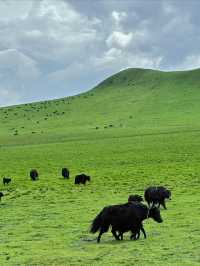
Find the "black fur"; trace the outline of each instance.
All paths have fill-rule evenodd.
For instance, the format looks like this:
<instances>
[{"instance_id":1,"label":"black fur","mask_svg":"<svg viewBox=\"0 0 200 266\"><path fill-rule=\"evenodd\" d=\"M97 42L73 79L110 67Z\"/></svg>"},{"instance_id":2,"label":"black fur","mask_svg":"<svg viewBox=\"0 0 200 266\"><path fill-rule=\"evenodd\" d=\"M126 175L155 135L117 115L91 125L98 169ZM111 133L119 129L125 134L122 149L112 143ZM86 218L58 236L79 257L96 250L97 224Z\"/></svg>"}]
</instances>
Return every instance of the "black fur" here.
<instances>
[{"instance_id":1,"label":"black fur","mask_svg":"<svg viewBox=\"0 0 200 266\"><path fill-rule=\"evenodd\" d=\"M128 202L142 202L143 201L143 197L139 195L135 194L137 195L130 195L128 199Z\"/></svg>"},{"instance_id":2,"label":"black fur","mask_svg":"<svg viewBox=\"0 0 200 266\"><path fill-rule=\"evenodd\" d=\"M132 238L136 239L136 235L141 229L143 220L151 217L156 221L160 223L162 220L159 209L154 206L151 210L145 205L141 203L127 203L120 205L114 205L106 207L99 213L93 221L91 227L90 232L95 233L99 230L99 235L96 241L100 243L101 235L109 230L109 227L113 227L111 231L116 240L119 240L119 237L116 232L120 232L121 235L125 232L130 231L132 232L131 240Z\"/></svg>"},{"instance_id":3,"label":"black fur","mask_svg":"<svg viewBox=\"0 0 200 266\"><path fill-rule=\"evenodd\" d=\"M79 174L81 175L76 175L75 180L75 184L84 184L85 186L86 182L86 181L90 181L91 180L90 176L83 174Z\"/></svg>"},{"instance_id":4,"label":"black fur","mask_svg":"<svg viewBox=\"0 0 200 266\"><path fill-rule=\"evenodd\" d=\"M11 178L5 177L3 177L3 184L6 185L4 184L9 184L11 182Z\"/></svg>"},{"instance_id":5,"label":"black fur","mask_svg":"<svg viewBox=\"0 0 200 266\"><path fill-rule=\"evenodd\" d=\"M69 170L66 168L62 168L62 175L64 179L69 179Z\"/></svg>"},{"instance_id":6,"label":"black fur","mask_svg":"<svg viewBox=\"0 0 200 266\"><path fill-rule=\"evenodd\" d=\"M38 171L36 169L32 169L30 172L30 176L33 181L37 180L39 176Z\"/></svg>"},{"instance_id":7,"label":"black fur","mask_svg":"<svg viewBox=\"0 0 200 266\"><path fill-rule=\"evenodd\" d=\"M130 195L128 198L128 203L134 203L141 202L143 201L143 197L137 194L133 195ZM141 226L140 230L139 229L138 233L135 234L134 238L135 240L140 238L140 231L141 230L143 233L145 239L146 237L146 233L143 227L143 225L141 222ZM119 233L118 238L119 236L120 240L123 240L123 233ZM130 237L133 238L133 236Z\"/></svg>"},{"instance_id":8,"label":"black fur","mask_svg":"<svg viewBox=\"0 0 200 266\"><path fill-rule=\"evenodd\" d=\"M149 187L145 190L144 197L149 206L151 205L149 204L154 204L152 205L158 204L158 206L162 205L165 210L166 208L165 199L170 199L171 201L171 191L162 186L151 186L153 187Z\"/></svg>"}]
</instances>

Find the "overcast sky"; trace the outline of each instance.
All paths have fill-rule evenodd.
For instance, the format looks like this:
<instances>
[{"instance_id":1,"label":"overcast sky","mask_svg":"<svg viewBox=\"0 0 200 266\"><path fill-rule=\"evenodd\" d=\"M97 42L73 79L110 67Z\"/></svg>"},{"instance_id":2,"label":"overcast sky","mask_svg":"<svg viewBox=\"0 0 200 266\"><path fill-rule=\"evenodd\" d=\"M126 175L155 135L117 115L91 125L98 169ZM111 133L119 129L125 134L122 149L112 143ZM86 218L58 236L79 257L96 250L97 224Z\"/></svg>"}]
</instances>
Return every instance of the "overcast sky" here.
<instances>
[{"instance_id":1,"label":"overcast sky","mask_svg":"<svg viewBox=\"0 0 200 266\"><path fill-rule=\"evenodd\" d=\"M200 1L196 0L116 0L14 0L0 0L0 106L57 98L75 94L89 89L108 76L123 69L131 67L151 68L165 70L180 70L200 67Z\"/></svg>"}]
</instances>

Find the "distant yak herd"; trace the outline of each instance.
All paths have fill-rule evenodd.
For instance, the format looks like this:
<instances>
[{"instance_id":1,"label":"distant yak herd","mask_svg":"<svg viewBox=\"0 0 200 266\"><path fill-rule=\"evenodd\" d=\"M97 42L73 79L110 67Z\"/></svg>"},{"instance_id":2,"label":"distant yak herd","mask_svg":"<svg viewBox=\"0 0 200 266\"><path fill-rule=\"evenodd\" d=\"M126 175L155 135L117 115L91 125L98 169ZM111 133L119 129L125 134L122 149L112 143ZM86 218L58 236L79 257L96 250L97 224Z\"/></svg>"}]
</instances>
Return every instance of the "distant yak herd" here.
<instances>
[{"instance_id":1,"label":"distant yak herd","mask_svg":"<svg viewBox=\"0 0 200 266\"><path fill-rule=\"evenodd\" d=\"M104 207L97 216L96 216L91 225L90 232L93 233L99 232L97 239L97 241L99 244L102 234L107 233L110 227L112 234L116 240L123 240L123 234L130 231L131 233L130 239L137 240L140 238L140 233L141 231L146 239L146 232L143 225L143 221L149 218L151 218L158 223L162 223L163 220L160 213L160 204L166 210L166 205L165 203L166 199L171 199L171 192L166 188L162 186L152 186L147 188L144 192L144 198L148 205L143 204L143 197L140 195L130 195L128 198L128 202L123 204L113 205ZM86 184L86 182L91 180L90 176L83 173L75 176L74 184ZM30 170L30 177L33 182L39 179L39 172L35 169ZM70 173L67 168L62 168L61 172L63 179L69 179ZM11 181L11 177L3 177L3 184L8 185ZM4 194L0 191L0 201Z\"/></svg>"},{"instance_id":2,"label":"distant yak herd","mask_svg":"<svg viewBox=\"0 0 200 266\"><path fill-rule=\"evenodd\" d=\"M83 173L75 176L75 179L74 183L77 184L84 184L85 186L86 182L86 181L90 181L91 180L90 176L86 175ZM32 181L35 181L39 179L39 174L37 170L36 169L32 169L30 172L30 177ZM62 168L62 169L61 173L64 179L69 179L70 172L69 171L67 168ZM9 184L11 182L11 178L9 177L3 177L3 184L6 185L4 184Z\"/></svg>"},{"instance_id":3,"label":"distant yak herd","mask_svg":"<svg viewBox=\"0 0 200 266\"><path fill-rule=\"evenodd\" d=\"M91 177L83 173L81 174L77 175L76 174L74 183L80 185L80 184L84 184L85 185L87 181L91 181ZM37 170L36 169L32 169L30 172L30 177L32 181L35 181L39 179L39 174ZM64 179L69 179L70 173L68 169L63 167L61 173ZM11 178L9 177L3 177L3 185L7 185L11 182ZM4 196L3 192L0 192L0 200L1 202L1 198Z\"/></svg>"}]
</instances>

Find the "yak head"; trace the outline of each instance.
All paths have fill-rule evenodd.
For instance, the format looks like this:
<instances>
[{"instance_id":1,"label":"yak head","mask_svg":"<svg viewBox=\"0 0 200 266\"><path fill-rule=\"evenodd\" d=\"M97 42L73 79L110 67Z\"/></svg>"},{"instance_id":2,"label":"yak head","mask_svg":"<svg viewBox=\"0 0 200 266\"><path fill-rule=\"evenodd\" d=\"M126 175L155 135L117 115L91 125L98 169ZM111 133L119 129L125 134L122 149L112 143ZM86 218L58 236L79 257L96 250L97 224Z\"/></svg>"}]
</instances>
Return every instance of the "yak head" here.
<instances>
[{"instance_id":1,"label":"yak head","mask_svg":"<svg viewBox=\"0 0 200 266\"><path fill-rule=\"evenodd\" d=\"M165 191L163 193L164 198L167 199L171 200L171 191L167 189L165 189Z\"/></svg>"},{"instance_id":2,"label":"yak head","mask_svg":"<svg viewBox=\"0 0 200 266\"><path fill-rule=\"evenodd\" d=\"M161 198L166 199L172 200L171 199L171 191L162 186L160 186L159 188L158 186L159 193L161 197Z\"/></svg>"},{"instance_id":3,"label":"yak head","mask_svg":"<svg viewBox=\"0 0 200 266\"><path fill-rule=\"evenodd\" d=\"M88 181L92 180L90 178L90 176L86 176L86 180Z\"/></svg>"},{"instance_id":4,"label":"yak head","mask_svg":"<svg viewBox=\"0 0 200 266\"><path fill-rule=\"evenodd\" d=\"M154 204L152 204L149 208L148 215L148 217L152 218L154 220L159 223L162 223L163 221L163 220L160 213L160 209L159 209L157 204L152 205Z\"/></svg>"}]
</instances>

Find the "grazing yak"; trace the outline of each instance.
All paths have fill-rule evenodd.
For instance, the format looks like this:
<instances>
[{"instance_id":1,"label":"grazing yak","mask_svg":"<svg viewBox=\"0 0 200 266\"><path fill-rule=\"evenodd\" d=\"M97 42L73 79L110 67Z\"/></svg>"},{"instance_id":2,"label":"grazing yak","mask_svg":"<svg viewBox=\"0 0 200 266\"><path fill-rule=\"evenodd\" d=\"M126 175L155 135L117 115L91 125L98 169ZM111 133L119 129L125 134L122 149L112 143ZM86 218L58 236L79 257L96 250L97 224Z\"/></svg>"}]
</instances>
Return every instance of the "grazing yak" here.
<instances>
[{"instance_id":1,"label":"grazing yak","mask_svg":"<svg viewBox=\"0 0 200 266\"><path fill-rule=\"evenodd\" d=\"M11 178L7 177L3 177L3 184L6 185L4 184L9 184L11 182Z\"/></svg>"},{"instance_id":2,"label":"grazing yak","mask_svg":"<svg viewBox=\"0 0 200 266\"><path fill-rule=\"evenodd\" d=\"M39 175L36 169L32 169L30 172L30 176L33 181L37 180L39 176Z\"/></svg>"},{"instance_id":3,"label":"grazing yak","mask_svg":"<svg viewBox=\"0 0 200 266\"><path fill-rule=\"evenodd\" d=\"M138 234L141 229L143 221L148 218L152 218L160 224L162 220L160 213L160 211L155 205L150 208L143 204L138 202L139 203L128 203L120 205L114 205L106 207L99 213L93 221L91 227L90 232L95 233L99 230L99 234L97 240L99 244L102 234L108 231L109 227L113 227L111 231L116 240L120 240L116 232L120 232L120 234L130 231L132 232L131 239L136 239L136 235Z\"/></svg>"},{"instance_id":4,"label":"grazing yak","mask_svg":"<svg viewBox=\"0 0 200 266\"><path fill-rule=\"evenodd\" d=\"M76 175L75 180L75 184L84 184L85 186L86 181L90 181L91 180L90 176L83 174L78 174L80 175Z\"/></svg>"},{"instance_id":5,"label":"grazing yak","mask_svg":"<svg viewBox=\"0 0 200 266\"><path fill-rule=\"evenodd\" d=\"M62 168L62 175L64 179L69 179L69 170L66 168Z\"/></svg>"},{"instance_id":6,"label":"grazing yak","mask_svg":"<svg viewBox=\"0 0 200 266\"><path fill-rule=\"evenodd\" d=\"M5 195L1 192L0 193L0 200L1 202L1 198Z\"/></svg>"},{"instance_id":7,"label":"grazing yak","mask_svg":"<svg viewBox=\"0 0 200 266\"><path fill-rule=\"evenodd\" d=\"M170 190L169 190L162 186L151 186L153 187L149 187L145 190L144 197L149 206L150 206L151 202L153 205L158 204L158 206L162 205L165 208L163 209L167 209L165 203L165 199L167 199L171 200L171 194Z\"/></svg>"}]
</instances>

